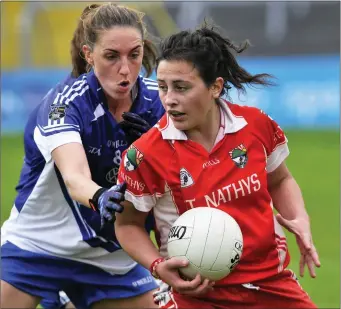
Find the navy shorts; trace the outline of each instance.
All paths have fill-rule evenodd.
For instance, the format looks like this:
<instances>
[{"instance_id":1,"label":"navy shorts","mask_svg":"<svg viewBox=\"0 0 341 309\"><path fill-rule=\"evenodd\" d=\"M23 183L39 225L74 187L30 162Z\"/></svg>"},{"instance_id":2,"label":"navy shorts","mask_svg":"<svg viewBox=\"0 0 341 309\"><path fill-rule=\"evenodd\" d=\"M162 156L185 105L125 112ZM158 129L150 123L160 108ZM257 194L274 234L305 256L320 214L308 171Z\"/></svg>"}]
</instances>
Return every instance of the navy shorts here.
<instances>
[{"instance_id":1,"label":"navy shorts","mask_svg":"<svg viewBox=\"0 0 341 309\"><path fill-rule=\"evenodd\" d=\"M64 309L66 306L70 301L69 297L66 295L64 291L60 291L59 294L59 298L58 300L42 299L40 303L41 307L42 307L45 309Z\"/></svg>"},{"instance_id":2,"label":"navy shorts","mask_svg":"<svg viewBox=\"0 0 341 309\"><path fill-rule=\"evenodd\" d=\"M145 293L158 287L156 282L148 270L139 265L135 266L131 271L124 275L112 275L97 267L88 264L48 255L35 253L21 249L9 242L1 246L1 280L5 281L20 290L31 295L41 297L43 301L47 301L52 306L60 303L59 296L59 291L65 291L72 302L77 308L89 308L91 304L104 299L116 299L134 297Z\"/></svg>"}]
</instances>

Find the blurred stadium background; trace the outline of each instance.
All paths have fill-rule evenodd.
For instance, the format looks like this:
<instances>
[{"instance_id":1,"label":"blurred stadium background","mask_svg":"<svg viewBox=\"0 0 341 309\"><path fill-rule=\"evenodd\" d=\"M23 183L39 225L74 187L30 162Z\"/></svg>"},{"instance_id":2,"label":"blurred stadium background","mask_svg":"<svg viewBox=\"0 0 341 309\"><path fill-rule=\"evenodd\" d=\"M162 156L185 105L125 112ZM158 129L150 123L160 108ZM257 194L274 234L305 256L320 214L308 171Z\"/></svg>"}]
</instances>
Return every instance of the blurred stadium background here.
<instances>
[{"instance_id":1,"label":"blurred stadium background","mask_svg":"<svg viewBox=\"0 0 341 309\"><path fill-rule=\"evenodd\" d=\"M234 102L259 107L272 116L287 132L291 154L288 160L288 165L302 189L311 218L313 233L322 263L315 280L306 275L300 282L320 308L340 308L340 204L339 175L340 55L340 2L257 2L198 2L190 1L182 2L170 1L166 2L125 2L126 5L140 9L146 13L146 22L151 33L156 36L164 36L177 30L195 27L208 17L221 27L237 43L249 38L253 46L239 57L241 63L251 72L266 72L276 76L278 86L267 89L249 89L247 96L239 96L234 92L229 93ZM81 11L89 2L23 2L2 2L1 5L1 147L1 223L7 218L15 196L15 188L23 159L22 131L28 115L49 89L68 74L70 68L69 43ZM291 268L298 273L299 257L294 238L288 234L292 259Z\"/></svg>"}]
</instances>

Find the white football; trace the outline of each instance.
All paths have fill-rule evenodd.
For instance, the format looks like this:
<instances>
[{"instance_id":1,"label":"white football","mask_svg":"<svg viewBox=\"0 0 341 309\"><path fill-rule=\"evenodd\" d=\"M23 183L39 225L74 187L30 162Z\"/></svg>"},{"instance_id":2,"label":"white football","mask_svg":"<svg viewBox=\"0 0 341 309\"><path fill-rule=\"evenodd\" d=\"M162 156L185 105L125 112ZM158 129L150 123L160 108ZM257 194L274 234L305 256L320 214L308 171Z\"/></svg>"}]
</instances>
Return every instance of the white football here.
<instances>
[{"instance_id":1,"label":"white football","mask_svg":"<svg viewBox=\"0 0 341 309\"><path fill-rule=\"evenodd\" d=\"M188 266L180 269L181 273L187 278L192 279L200 272L202 278L206 278L212 281L217 281L227 276L235 267L238 263L241 257L243 248L243 239L241 230L237 222L230 215L223 211L215 208L203 207L198 207L187 211L180 216L174 223L169 233L167 248L169 257L185 257L189 262Z\"/></svg>"}]
</instances>

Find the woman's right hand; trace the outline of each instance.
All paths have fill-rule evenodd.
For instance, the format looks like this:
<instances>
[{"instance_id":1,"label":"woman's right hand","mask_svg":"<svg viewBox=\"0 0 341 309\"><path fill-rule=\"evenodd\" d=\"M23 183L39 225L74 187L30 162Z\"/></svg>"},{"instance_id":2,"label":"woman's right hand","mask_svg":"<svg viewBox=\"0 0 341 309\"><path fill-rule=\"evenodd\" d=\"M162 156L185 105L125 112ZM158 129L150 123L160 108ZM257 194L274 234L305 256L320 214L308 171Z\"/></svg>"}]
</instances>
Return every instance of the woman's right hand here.
<instances>
[{"instance_id":1,"label":"woman's right hand","mask_svg":"<svg viewBox=\"0 0 341 309\"><path fill-rule=\"evenodd\" d=\"M210 291L213 290L214 282L212 282L207 279L202 280L200 274L197 274L193 280L185 280L180 277L179 270L180 268L185 267L189 264L189 260L173 257L162 262L156 266L156 271L159 276L161 280L168 284L178 293L194 297L198 297L204 295Z\"/></svg>"}]
</instances>

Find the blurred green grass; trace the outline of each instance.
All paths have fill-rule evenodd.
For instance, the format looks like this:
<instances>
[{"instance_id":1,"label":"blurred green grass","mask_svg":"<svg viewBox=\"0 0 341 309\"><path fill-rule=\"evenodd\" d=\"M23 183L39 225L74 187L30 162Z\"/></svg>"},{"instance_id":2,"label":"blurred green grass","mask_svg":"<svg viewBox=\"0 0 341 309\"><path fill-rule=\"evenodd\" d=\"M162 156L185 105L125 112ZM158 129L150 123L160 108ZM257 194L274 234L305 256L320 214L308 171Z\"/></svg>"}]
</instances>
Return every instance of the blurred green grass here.
<instances>
[{"instance_id":1,"label":"blurred green grass","mask_svg":"<svg viewBox=\"0 0 341 309\"><path fill-rule=\"evenodd\" d=\"M300 279L300 283L317 305L321 308L340 308L340 195L339 186L340 182L339 131L289 131L287 133L291 153L287 161L288 166L296 179L302 190L307 209L310 215L314 240L319 253L322 266L317 271L317 279L311 279L306 272L305 277ZM14 188L17 183L23 159L22 135L1 136L1 225L8 216L14 200L15 194ZM299 253L295 241L292 235L287 232L290 252L292 258L290 268L298 274Z\"/></svg>"}]
</instances>

